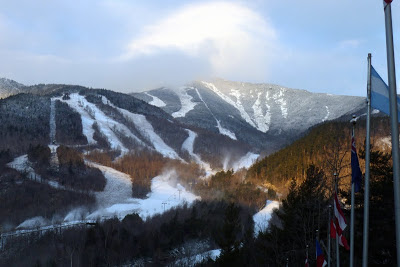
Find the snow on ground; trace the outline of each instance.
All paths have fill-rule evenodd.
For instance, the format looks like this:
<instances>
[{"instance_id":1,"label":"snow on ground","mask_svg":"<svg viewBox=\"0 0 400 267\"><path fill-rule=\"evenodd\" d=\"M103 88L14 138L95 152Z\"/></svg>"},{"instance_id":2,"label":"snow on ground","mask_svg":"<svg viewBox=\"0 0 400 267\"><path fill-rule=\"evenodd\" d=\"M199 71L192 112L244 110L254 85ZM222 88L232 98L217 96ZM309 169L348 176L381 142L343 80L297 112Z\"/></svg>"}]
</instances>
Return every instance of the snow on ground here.
<instances>
[{"instance_id":1,"label":"snow on ground","mask_svg":"<svg viewBox=\"0 0 400 267\"><path fill-rule=\"evenodd\" d=\"M248 113L245 110L240 100L240 93L239 95L234 91L232 92L236 98L236 102L235 102L229 97L224 94L220 91L218 89L214 84L206 82L201 82L208 88L215 92L218 95L224 100L231 105L237 109L240 113L243 119L247 122L252 126L256 128L258 128L257 127L250 117Z\"/></svg>"},{"instance_id":2,"label":"snow on ground","mask_svg":"<svg viewBox=\"0 0 400 267\"><path fill-rule=\"evenodd\" d=\"M145 137L149 140L155 149L164 156L174 159L181 159L177 153L169 146L165 143L157 133L155 133L153 126L149 123L144 115L133 113L129 111L115 106L108 102L111 106L115 108L122 113L125 118L131 121L135 125L137 130ZM104 95L102 99L105 99Z\"/></svg>"},{"instance_id":3,"label":"snow on ground","mask_svg":"<svg viewBox=\"0 0 400 267\"><path fill-rule=\"evenodd\" d=\"M106 184L104 190L101 192L96 192L95 194L97 202L101 208L105 208L110 206L124 201L132 196L132 188L131 177L127 174L118 171L112 168L108 167L92 162L85 162L90 166L97 168L103 173L106 179Z\"/></svg>"},{"instance_id":4,"label":"snow on ground","mask_svg":"<svg viewBox=\"0 0 400 267\"><path fill-rule=\"evenodd\" d=\"M27 155L23 155L21 156L16 158L11 162L6 165L22 173L27 173L27 177L30 179L38 182L47 184L54 188L66 190L72 190L67 188L66 188L55 181L43 180L40 175L36 174L34 170L31 166L31 162L28 160L28 156Z\"/></svg>"},{"instance_id":5,"label":"snow on ground","mask_svg":"<svg viewBox=\"0 0 400 267\"><path fill-rule=\"evenodd\" d=\"M270 201L268 200L265 207L253 216L254 224L254 229L255 235L258 235L258 233L266 230L269 224L269 221L271 218L273 210L279 208L279 202L277 201Z\"/></svg>"},{"instance_id":6,"label":"snow on ground","mask_svg":"<svg viewBox=\"0 0 400 267\"><path fill-rule=\"evenodd\" d=\"M83 132L87 138L89 143L96 143L93 137L94 131L92 126L95 122L99 125L99 130L106 136L108 141L113 149L121 149L122 153L128 153L129 151L122 143L116 135L113 130L116 130L123 133L124 135L133 139L140 144L144 145L142 141L138 138L124 125L118 122L107 116L94 104L87 101L85 97L76 93L70 95L70 100L60 100L66 103L81 115L82 120Z\"/></svg>"},{"instance_id":7,"label":"snow on ground","mask_svg":"<svg viewBox=\"0 0 400 267\"><path fill-rule=\"evenodd\" d=\"M219 129L219 133L227 136L234 140L237 140L236 135L232 132L227 129L222 127L219 120L216 120L217 124L217 128Z\"/></svg>"},{"instance_id":8,"label":"snow on ground","mask_svg":"<svg viewBox=\"0 0 400 267\"><path fill-rule=\"evenodd\" d=\"M152 101L148 102L151 105L159 107L163 107L166 106L166 103L161 100L161 99L150 94L146 92L145 93L145 94L151 97L152 97Z\"/></svg>"},{"instance_id":9,"label":"snow on ground","mask_svg":"<svg viewBox=\"0 0 400 267\"><path fill-rule=\"evenodd\" d=\"M287 103L284 97L284 90L282 87L279 91L279 93L275 93L272 97L276 103L280 105L281 113L284 118L287 119L288 113L287 107Z\"/></svg>"},{"instance_id":10,"label":"snow on ground","mask_svg":"<svg viewBox=\"0 0 400 267\"><path fill-rule=\"evenodd\" d=\"M219 120L217 119L211 110L203 99L199 92L197 88L195 88L196 91L200 99L216 121L217 123L217 127L220 133L221 134L225 135L229 137L234 140L238 140L237 139L234 133L225 128L222 127Z\"/></svg>"},{"instance_id":11,"label":"snow on ground","mask_svg":"<svg viewBox=\"0 0 400 267\"><path fill-rule=\"evenodd\" d=\"M185 202L190 203L199 198L182 187L179 183L175 185L177 176L174 170L166 172L152 179L151 190L146 199L142 199L132 198L132 188L130 178L127 174L122 173L111 168L90 162L89 164L101 170L104 174L107 180L106 187L103 192L96 192L96 199L100 207L85 218L90 219L95 219L105 217L111 217L115 216L122 220L127 215L133 213L138 213L144 219L169 209L183 204ZM69 214L70 219L75 219L77 218Z\"/></svg>"},{"instance_id":12,"label":"snow on ground","mask_svg":"<svg viewBox=\"0 0 400 267\"><path fill-rule=\"evenodd\" d=\"M269 130L269 126L271 122L270 106L266 105L267 109L266 110L265 115L264 115L262 110L260 97L262 94L262 92L258 92L257 100L255 102L252 107L253 109L255 121L257 125L257 129L265 133Z\"/></svg>"},{"instance_id":13,"label":"snow on ground","mask_svg":"<svg viewBox=\"0 0 400 267\"><path fill-rule=\"evenodd\" d=\"M248 168L256 161L259 156L259 154L251 153L253 152L248 152L248 153L237 161L233 166L233 170L236 171L242 168Z\"/></svg>"},{"instance_id":14,"label":"snow on ground","mask_svg":"<svg viewBox=\"0 0 400 267\"><path fill-rule=\"evenodd\" d=\"M322 122L326 121L329 117L330 113L329 108L328 106L325 106L327 114L322 120Z\"/></svg>"},{"instance_id":15,"label":"snow on ground","mask_svg":"<svg viewBox=\"0 0 400 267\"><path fill-rule=\"evenodd\" d=\"M196 163L203 167L203 168L206 172L206 177L215 173L215 171L213 171L210 165L202 160L200 156L194 153L194 142L197 135L196 133L188 129L184 129L188 132L189 135L187 139L183 142L182 146L182 150L184 150L188 152L190 156L194 159Z\"/></svg>"},{"instance_id":16,"label":"snow on ground","mask_svg":"<svg viewBox=\"0 0 400 267\"><path fill-rule=\"evenodd\" d=\"M175 262L175 266L195 266L200 263L209 258L210 258L214 261L219 257L221 253L221 249L215 249L213 250L207 251L196 255L180 259L176 261Z\"/></svg>"},{"instance_id":17,"label":"snow on ground","mask_svg":"<svg viewBox=\"0 0 400 267\"><path fill-rule=\"evenodd\" d=\"M181 109L178 111L171 114L174 118L181 117L185 117L185 115L197 105L197 103L193 102L192 101L193 97L189 95L188 94L186 90L189 89L193 89L193 87L185 88L187 87L181 87L177 90L176 91L177 93L181 103Z\"/></svg>"}]
</instances>

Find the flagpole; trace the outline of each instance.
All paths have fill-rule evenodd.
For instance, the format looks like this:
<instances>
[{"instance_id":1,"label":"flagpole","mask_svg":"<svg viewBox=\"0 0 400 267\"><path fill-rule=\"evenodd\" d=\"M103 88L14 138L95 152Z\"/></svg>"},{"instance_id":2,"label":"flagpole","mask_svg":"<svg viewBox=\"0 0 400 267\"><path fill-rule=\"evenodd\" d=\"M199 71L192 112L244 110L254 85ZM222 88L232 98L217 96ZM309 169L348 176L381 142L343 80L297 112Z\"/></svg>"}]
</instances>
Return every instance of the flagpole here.
<instances>
[{"instance_id":1,"label":"flagpole","mask_svg":"<svg viewBox=\"0 0 400 267\"><path fill-rule=\"evenodd\" d=\"M370 169L370 131L371 109L371 52L368 55L368 67L367 90L367 111L366 132L366 136L365 159L365 176L364 199L364 219L363 226L364 224L363 233L363 262L362 267L368 267L368 246L369 224L369 191Z\"/></svg>"},{"instance_id":2,"label":"flagpole","mask_svg":"<svg viewBox=\"0 0 400 267\"><path fill-rule=\"evenodd\" d=\"M356 182L352 181L351 186L351 215L350 234L350 267L353 267L354 261L354 215L355 195L355 183ZM352 124L352 140L354 137L355 131L356 117L357 116L353 115Z\"/></svg>"},{"instance_id":3,"label":"flagpole","mask_svg":"<svg viewBox=\"0 0 400 267\"><path fill-rule=\"evenodd\" d=\"M396 247L397 265L400 266L400 183L399 154L399 137L398 124L397 99L395 69L394 55L393 40L392 19L391 12L391 5L388 0L389 4L386 4L384 9L385 15L386 44L387 50L387 65L388 71L389 93L391 128L392 149L393 171L394 193L395 218L396 228Z\"/></svg>"},{"instance_id":4,"label":"flagpole","mask_svg":"<svg viewBox=\"0 0 400 267\"><path fill-rule=\"evenodd\" d=\"M336 232L336 266L339 267L340 267L340 263L339 248L339 237L337 231ZM338 188L338 175L335 171L334 175L335 179L335 194L337 194Z\"/></svg>"},{"instance_id":5,"label":"flagpole","mask_svg":"<svg viewBox=\"0 0 400 267\"><path fill-rule=\"evenodd\" d=\"M331 265L331 239L330 232L331 216L331 207L333 206L329 205L328 206L328 219L329 217L328 224L328 254L328 267L332 266Z\"/></svg>"}]
</instances>

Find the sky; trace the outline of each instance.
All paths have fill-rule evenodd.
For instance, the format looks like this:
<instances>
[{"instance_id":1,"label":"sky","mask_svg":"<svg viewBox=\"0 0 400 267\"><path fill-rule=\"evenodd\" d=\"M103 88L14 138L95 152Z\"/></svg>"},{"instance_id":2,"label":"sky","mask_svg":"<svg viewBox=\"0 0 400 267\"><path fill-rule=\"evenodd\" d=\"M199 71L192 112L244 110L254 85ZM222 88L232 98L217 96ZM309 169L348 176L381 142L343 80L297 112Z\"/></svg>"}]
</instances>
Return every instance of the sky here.
<instances>
[{"instance_id":1,"label":"sky","mask_svg":"<svg viewBox=\"0 0 400 267\"><path fill-rule=\"evenodd\" d=\"M271 83L293 88L324 93L366 96L367 54L372 52L372 64L386 82L387 78L385 31L383 4L381 0L332 0L328 1L306 0L189 1L173 0L164 1L112 0L65 1L61 0L0 0L0 76L28 85L43 83L77 84L95 88L103 88L124 92L137 92L164 86L177 87L195 80L208 80L216 77L228 80L257 83ZM393 0L392 7L395 50L396 66L400 66L400 0Z\"/></svg>"}]
</instances>

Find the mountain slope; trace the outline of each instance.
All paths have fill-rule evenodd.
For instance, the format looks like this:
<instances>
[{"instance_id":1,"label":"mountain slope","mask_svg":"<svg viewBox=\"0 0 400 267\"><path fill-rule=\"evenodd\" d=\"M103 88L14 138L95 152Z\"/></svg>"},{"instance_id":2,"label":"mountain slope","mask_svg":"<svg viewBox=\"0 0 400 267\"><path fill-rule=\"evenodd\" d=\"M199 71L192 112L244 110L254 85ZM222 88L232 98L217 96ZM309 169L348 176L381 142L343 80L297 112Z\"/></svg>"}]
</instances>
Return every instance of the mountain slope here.
<instances>
[{"instance_id":1,"label":"mountain slope","mask_svg":"<svg viewBox=\"0 0 400 267\"><path fill-rule=\"evenodd\" d=\"M195 125L226 136L234 140L239 140L248 144L254 151L270 153L284 146L297 138L311 126L328 120L332 120L358 111L366 105L363 97L339 96L327 94L313 93L303 90L292 89L270 84L256 84L226 81L218 79L211 82L194 82L189 85L174 89L168 88L161 88L142 93L132 94L136 97L161 108L179 121L191 125Z\"/></svg>"},{"instance_id":2,"label":"mountain slope","mask_svg":"<svg viewBox=\"0 0 400 267\"><path fill-rule=\"evenodd\" d=\"M3 98L23 92L25 85L19 83L13 80L5 78L0 78L0 98Z\"/></svg>"},{"instance_id":3,"label":"mountain slope","mask_svg":"<svg viewBox=\"0 0 400 267\"><path fill-rule=\"evenodd\" d=\"M132 96L101 89L90 89L78 86L58 85L45 86L47 91L40 94L20 94L0 100L0 108L2 112L0 118L0 134L3 138L0 144L0 151L10 149L14 156L21 155L26 152L30 144L34 145L61 144L80 147L81 149L90 150L98 148L109 150L119 150L122 155L144 149L159 153L165 157L188 162L193 161L203 165L210 170L209 163L215 168L221 168L230 154L226 168L249 153L250 149L247 145L220 134L211 132L201 128L183 124L164 111Z\"/></svg>"}]
</instances>

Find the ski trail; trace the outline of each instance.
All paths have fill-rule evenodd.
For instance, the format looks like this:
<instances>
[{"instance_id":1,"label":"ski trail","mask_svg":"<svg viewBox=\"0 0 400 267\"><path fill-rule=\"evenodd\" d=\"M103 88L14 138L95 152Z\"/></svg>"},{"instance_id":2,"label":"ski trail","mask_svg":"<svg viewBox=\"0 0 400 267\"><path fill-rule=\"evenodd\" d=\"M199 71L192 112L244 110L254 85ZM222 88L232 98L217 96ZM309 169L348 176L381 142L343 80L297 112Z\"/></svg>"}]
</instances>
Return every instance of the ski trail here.
<instances>
[{"instance_id":1,"label":"ski trail","mask_svg":"<svg viewBox=\"0 0 400 267\"><path fill-rule=\"evenodd\" d=\"M189 135L187 139L183 142L182 146L182 150L186 150L189 154L195 161L198 164L203 167L206 172L206 176L207 178L210 174L214 174L210 165L202 160L200 156L194 153L194 142L197 136L198 135L194 132L188 129L184 129L188 132Z\"/></svg>"},{"instance_id":2,"label":"ski trail","mask_svg":"<svg viewBox=\"0 0 400 267\"><path fill-rule=\"evenodd\" d=\"M128 120L132 122L136 127L139 132L152 144L156 151L157 151L164 156L170 158L175 159L182 160L176 152L162 140L162 139L154 130L153 126L148 121L144 115L140 114L133 113L125 109L120 108L114 105L104 96L102 96L102 101L107 104L116 109Z\"/></svg>"},{"instance_id":3,"label":"ski trail","mask_svg":"<svg viewBox=\"0 0 400 267\"><path fill-rule=\"evenodd\" d=\"M152 101L148 102L151 105L159 107L165 107L166 105L166 103L159 98L150 94L146 92L143 94L149 95L147 96L152 97Z\"/></svg>"},{"instance_id":4,"label":"ski trail","mask_svg":"<svg viewBox=\"0 0 400 267\"><path fill-rule=\"evenodd\" d=\"M55 137L56 133L56 129L55 112L55 99L52 98L51 100L50 109L50 123L49 121L50 129L50 144L52 144L56 142L56 138Z\"/></svg>"},{"instance_id":5,"label":"ski trail","mask_svg":"<svg viewBox=\"0 0 400 267\"><path fill-rule=\"evenodd\" d=\"M145 146L145 144L128 129L125 125L120 123L109 117L94 104L87 101L85 97L75 93L70 95L70 100L60 100L66 103L81 115L83 129L83 133L87 138L89 144L95 144L97 143L93 138L94 131L92 127L95 122L98 124L100 132L107 137L107 140L110 144L113 149L121 149L122 154L125 154L129 152L129 149L125 147L117 136L116 130L127 137L131 138L135 141L140 145Z\"/></svg>"},{"instance_id":6,"label":"ski trail","mask_svg":"<svg viewBox=\"0 0 400 267\"><path fill-rule=\"evenodd\" d=\"M226 135L227 136L234 140L238 140L237 139L234 133L233 133L227 129L222 127L219 120L218 120L214 114L205 102L201 96L197 88L194 88L196 91L200 99L204 104L205 106L209 111L217 123L217 127L219 130L220 134Z\"/></svg>"},{"instance_id":7,"label":"ski trail","mask_svg":"<svg viewBox=\"0 0 400 267\"><path fill-rule=\"evenodd\" d=\"M103 191L95 193L97 203L98 203L100 208L106 208L116 203L120 203L132 197L132 188L131 177L127 174L118 171L110 167L108 167L92 162L86 161L87 165L99 169L104 175L106 179L106 185Z\"/></svg>"}]
</instances>

